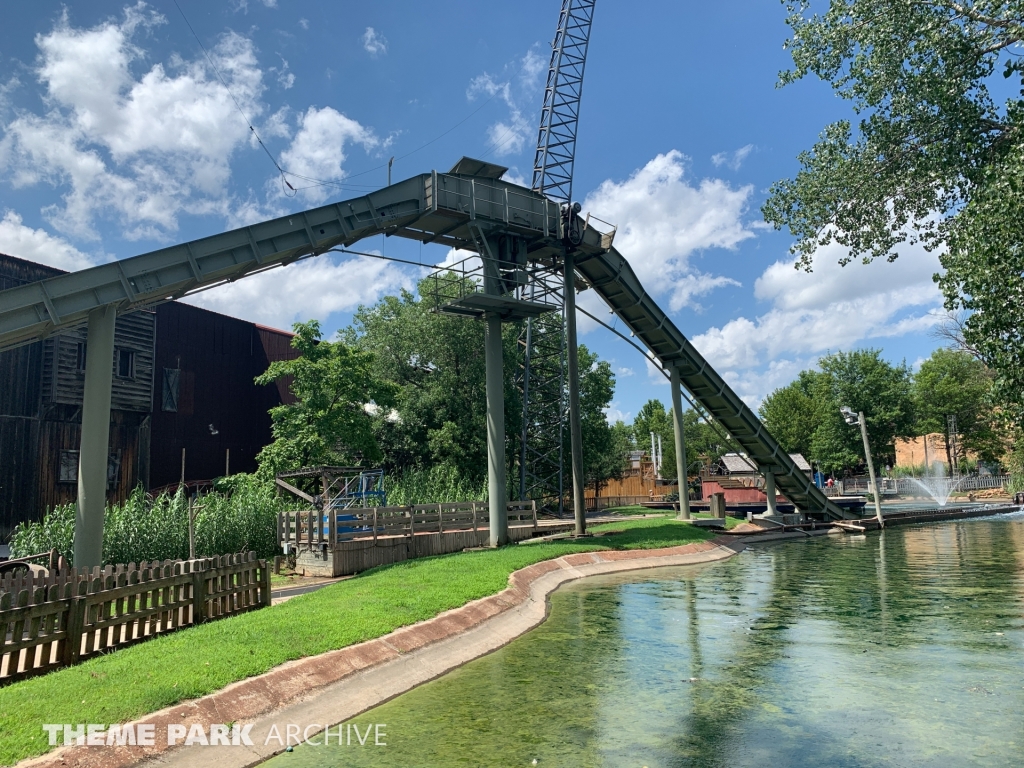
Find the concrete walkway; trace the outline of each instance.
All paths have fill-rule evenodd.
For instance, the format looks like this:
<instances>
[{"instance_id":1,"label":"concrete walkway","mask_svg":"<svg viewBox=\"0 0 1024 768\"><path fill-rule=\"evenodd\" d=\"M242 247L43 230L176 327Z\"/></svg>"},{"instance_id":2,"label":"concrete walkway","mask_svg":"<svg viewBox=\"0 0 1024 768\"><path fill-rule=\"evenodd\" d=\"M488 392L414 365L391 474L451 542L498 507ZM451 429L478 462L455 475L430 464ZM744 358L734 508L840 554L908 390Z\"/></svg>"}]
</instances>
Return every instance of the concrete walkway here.
<instances>
[{"instance_id":1,"label":"concrete walkway","mask_svg":"<svg viewBox=\"0 0 1024 768\"><path fill-rule=\"evenodd\" d=\"M289 662L262 675L239 682L200 699L186 702L147 716L134 723L155 725L155 746L66 746L18 765L29 768L125 768L142 764L188 768L198 765L215 765L219 768L243 768L257 764L283 750L283 745L267 736L276 728L283 738L290 724L313 739L327 726L348 720L406 691L499 648L542 622L548 613L547 596L564 583L588 576L640 569L712 562L730 557L746 547L741 541L720 537L712 541L662 549L577 553L538 563L513 573L505 590L376 639L325 654ZM253 724L248 734L254 746L167 746L168 725L179 724L187 730L198 723L209 734L211 724Z\"/></svg>"}]
</instances>

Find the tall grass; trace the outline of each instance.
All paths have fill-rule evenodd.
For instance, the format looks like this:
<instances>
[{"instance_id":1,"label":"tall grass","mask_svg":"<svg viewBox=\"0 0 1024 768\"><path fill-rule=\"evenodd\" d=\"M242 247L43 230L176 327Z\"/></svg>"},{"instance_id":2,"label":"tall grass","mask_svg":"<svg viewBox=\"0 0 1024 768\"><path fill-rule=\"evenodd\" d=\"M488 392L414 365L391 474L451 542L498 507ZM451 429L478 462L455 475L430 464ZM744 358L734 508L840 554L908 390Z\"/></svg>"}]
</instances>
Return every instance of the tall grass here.
<instances>
[{"instance_id":1,"label":"tall grass","mask_svg":"<svg viewBox=\"0 0 1024 768\"><path fill-rule=\"evenodd\" d=\"M389 505L404 505L487 500L487 480L469 480L450 465L436 465L428 469L408 469L400 474L385 477L384 487Z\"/></svg>"},{"instance_id":2,"label":"tall grass","mask_svg":"<svg viewBox=\"0 0 1024 768\"><path fill-rule=\"evenodd\" d=\"M277 497L273 486L246 475L231 477L226 488L200 496L194 506L195 555L202 557L253 550L261 557L271 557L277 552L276 531L276 514L289 503ZM184 493L162 494L151 500L140 487L122 504L107 507L104 519L103 563L127 563L145 560L183 559L189 556L188 519L188 499ZM16 557L48 551L55 548L73 563L73 541L76 506L71 504L57 507L47 513L40 523L20 523L11 536L11 556Z\"/></svg>"}]
</instances>

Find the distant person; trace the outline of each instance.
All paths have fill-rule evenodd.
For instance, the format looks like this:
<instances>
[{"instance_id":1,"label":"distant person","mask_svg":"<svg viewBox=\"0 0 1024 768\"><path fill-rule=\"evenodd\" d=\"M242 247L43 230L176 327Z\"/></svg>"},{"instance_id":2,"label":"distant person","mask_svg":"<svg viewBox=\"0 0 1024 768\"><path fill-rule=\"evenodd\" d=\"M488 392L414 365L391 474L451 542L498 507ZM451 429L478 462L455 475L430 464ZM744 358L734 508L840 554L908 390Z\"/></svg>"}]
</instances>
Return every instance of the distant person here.
<instances>
[{"instance_id":1,"label":"distant person","mask_svg":"<svg viewBox=\"0 0 1024 768\"><path fill-rule=\"evenodd\" d=\"M826 483L826 487L830 489L834 487L834 480L831 476L827 479Z\"/></svg>"}]
</instances>

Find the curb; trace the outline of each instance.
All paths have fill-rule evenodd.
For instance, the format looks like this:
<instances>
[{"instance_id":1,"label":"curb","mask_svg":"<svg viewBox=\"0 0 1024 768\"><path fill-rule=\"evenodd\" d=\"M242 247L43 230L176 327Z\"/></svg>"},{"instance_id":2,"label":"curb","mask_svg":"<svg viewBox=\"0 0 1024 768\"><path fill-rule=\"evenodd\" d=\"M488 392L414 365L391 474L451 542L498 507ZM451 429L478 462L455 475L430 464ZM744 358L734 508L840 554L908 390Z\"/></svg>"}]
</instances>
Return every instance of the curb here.
<instances>
[{"instance_id":1,"label":"curb","mask_svg":"<svg viewBox=\"0 0 1024 768\"><path fill-rule=\"evenodd\" d=\"M507 589L378 638L319 655L287 662L261 675L240 681L199 699L183 702L131 722L156 726L155 746L63 747L16 764L21 768L127 768L149 761L169 766L192 766L199 762L225 768L247 768L285 750L276 740L265 745L267 735L275 724L283 737L287 723L311 724L308 735L313 738L326 727L352 718L450 670L500 648L545 620L548 610L547 596L564 583L588 576L632 570L703 563L728 558L745 548L745 542L719 537L711 541L655 550L614 550L566 555L512 572ZM250 736L255 746L242 747L208 746L199 751L166 745L167 724L204 725L233 722L254 723Z\"/></svg>"}]
</instances>

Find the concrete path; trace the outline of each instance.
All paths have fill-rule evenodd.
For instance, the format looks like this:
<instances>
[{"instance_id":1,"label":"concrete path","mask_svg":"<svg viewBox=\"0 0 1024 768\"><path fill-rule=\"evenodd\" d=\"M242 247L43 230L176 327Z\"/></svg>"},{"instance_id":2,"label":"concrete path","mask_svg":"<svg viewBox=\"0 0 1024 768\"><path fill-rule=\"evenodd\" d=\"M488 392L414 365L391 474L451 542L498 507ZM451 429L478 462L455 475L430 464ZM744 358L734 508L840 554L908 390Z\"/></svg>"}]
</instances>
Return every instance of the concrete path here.
<instances>
[{"instance_id":1,"label":"concrete path","mask_svg":"<svg viewBox=\"0 0 1024 768\"><path fill-rule=\"evenodd\" d=\"M151 714L133 723L155 725L154 746L65 746L41 757L18 764L29 768L125 768L142 764L188 768L198 765L215 765L219 768L245 768L259 763L284 750L284 744L267 737L276 729L284 739L291 725L313 740L324 728L352 718L412 688L497 649L541 623L548 613L547 596L565 582L588 576L640 569L703 563L728 558L745 548L742 542L721 537L712 541L656 550L609 551L572 554L533 565L514 573L506 590L373 640L317 656L289 662L264 674L231 685L213 694ZM167 746L168 725L202 726L208 736L212 724L253 724L248 734L253 746Z\"/></svg>"}]
</instances>

